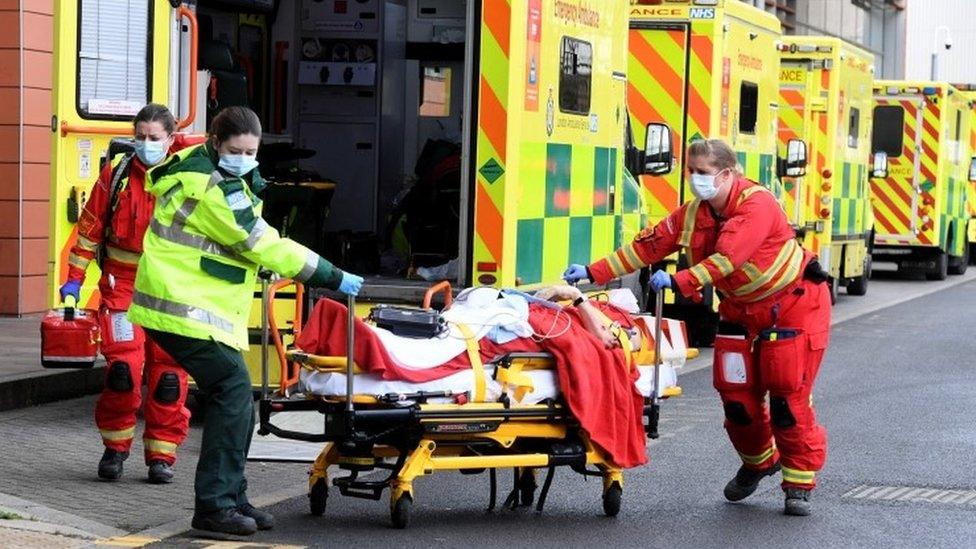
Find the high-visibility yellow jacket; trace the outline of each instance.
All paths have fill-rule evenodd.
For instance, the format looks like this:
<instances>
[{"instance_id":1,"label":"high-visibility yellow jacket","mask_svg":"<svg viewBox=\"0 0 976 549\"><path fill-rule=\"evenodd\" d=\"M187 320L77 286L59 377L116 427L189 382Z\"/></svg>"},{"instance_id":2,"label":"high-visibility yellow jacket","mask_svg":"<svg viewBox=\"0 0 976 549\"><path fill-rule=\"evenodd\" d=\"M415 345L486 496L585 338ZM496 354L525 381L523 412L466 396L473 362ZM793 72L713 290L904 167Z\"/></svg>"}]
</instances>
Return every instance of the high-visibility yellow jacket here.
<instances>
[{"instance_id":1,"label":"high-visibility yellow jacket","mask_svg":"<svg viewBox=\"0 0 976 549\"><path fill-rule=\"evenodd\" d=\"M145 238L142 257L139 262L129 320L144 327L198 339L212 339L243 350L248 348L247 325L259 265L305 284L336 289L341 281L342 271L302 245L281 236L260 217L262 203L255 195L266 185L256 170L242 178L229 175L216 167L218 156L210 143L183 150L149 172L145 187L157 198L154 214Z\"/></svg>"}]
</instances>

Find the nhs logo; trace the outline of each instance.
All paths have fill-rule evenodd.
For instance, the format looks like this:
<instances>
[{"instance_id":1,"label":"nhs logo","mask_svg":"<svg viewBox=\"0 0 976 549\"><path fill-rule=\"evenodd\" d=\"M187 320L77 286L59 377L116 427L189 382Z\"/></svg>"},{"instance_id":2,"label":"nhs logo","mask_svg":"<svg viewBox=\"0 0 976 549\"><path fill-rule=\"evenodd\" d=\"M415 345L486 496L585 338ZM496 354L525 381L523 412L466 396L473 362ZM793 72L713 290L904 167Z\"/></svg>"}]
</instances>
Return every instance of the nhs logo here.
<instances>
[{"instance_id":1,"label":"nhs logo","mask_svg":"<svg viewBox=\"0 0 976 549\"><path fill-rule=\"evenodd\" d=\"M715 8L690 8L689 15L691 19L713 19L715 16Z\"/></svg>"}]
</instances>

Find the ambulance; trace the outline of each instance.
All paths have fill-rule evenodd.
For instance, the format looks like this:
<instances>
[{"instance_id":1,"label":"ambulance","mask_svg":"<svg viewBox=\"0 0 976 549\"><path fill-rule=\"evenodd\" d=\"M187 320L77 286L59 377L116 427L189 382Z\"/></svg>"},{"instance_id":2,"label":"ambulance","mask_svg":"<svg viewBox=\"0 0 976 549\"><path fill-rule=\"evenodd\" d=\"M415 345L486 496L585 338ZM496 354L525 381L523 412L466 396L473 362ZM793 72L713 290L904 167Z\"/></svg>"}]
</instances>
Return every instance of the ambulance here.
<instances>
[{"instance_id":1,"label":"ambulance","mask_svg":"<svg viewBox=\"0 0 976 549\"><path fill-rule=\"evenodd\" d=\"M779 146L785 150L791 140L799 139L808 144L811 166L804 177L784 176L782 185L784 205L804 247L817 254L822 265L829 272L832 283L832 296L836 296L838 286L846 286L849 295L865 295L872 267L873 225L869 180L872 115L873 55L838 38L801 36L785 36L779 45L781 60L779 102Z\"/></svg>"},{"instance_id":2,"label":"ambulance","mask_svg":"<svg viewBox=\"0 0 976 549\"><path fill-rule=\"evenodd\" d=\"M874 109L872 149L871 197L875 221L874 260L894 261L901 271L923 273L929 280L943 280L950 274L963 274L969 264L969 248L966 235L969 218L966 212L970 165L969 147L971 115L970 101L957 89L946 82L876 81L874 85Z\"/></svg>"},{"instance_id":3,"label":"ambulance","mask_svg":"<svg viewBox=\"0 0 976 549\"><path fill-rule=\"evenodd\" d=\"M648 136L669 135L673 141L672 157L658 169L647 170L639 179L650 222L654 224L692 197L686 181L684 150L691 141L704 138L720 138L728 141L736 152L745 175L783 196L777 176L777 165L786 165L777 161L777 137L780 61L776 46L782 35L780 22L773 15L736 0L633 0L630 13L628 81L628 103L631 127L637 143L647 142ZM713 336L717 320L717 302L709 288L703 304L695 304L678 297L666 296L665 314L686 320L694 342L700 345L708 343ZM795 174L801 174L805 166L805 147L797 140L791 165ZM665 268L672 271L685 265L685 258L680 256L652 268Z\"/></svg>"},{"instance_id":4,"label":"ambulance","mask_svg":"<svg viewBox=\"0 0 976 549\"><path fill-rule=\"evenodd\" d=\"M482 285L530 287L558 281L568 263L588 263L609 253L641 230L640 196L635 182L625 176L628 0L295 0L208 0L187 4L154 0L55 0L55 60L49 297L53 304L65 275L79 212L98 174L99 161L112 137L131 136L131 116L148 101L170 105L184 131L204 133L210 119L226 105L250 105L261 117L265 131L260 156L262 173L272 183L264 196L264 215L270 224L348 270L366 276L363 299L419 303L432 281L446 279L455 287ZM96 275L89 273L82 301L97 303ZM280 288L282 311L294 308L294 290ZM251 327L259 326L256 302Z\"/></svg>"},{"instance_id":5,"label":"ambulance","mask_svg":"<svg viewBox=\"0 0 976 549\"><path fill-rule=\"evenodd\" d=\"M966 214L968 218L967 240L969 247L969 261L970 265L976 264L976 84L953 84L969 100L970 126L968 146L970 155L969 164Z\"/></svg>"}]
</instances>

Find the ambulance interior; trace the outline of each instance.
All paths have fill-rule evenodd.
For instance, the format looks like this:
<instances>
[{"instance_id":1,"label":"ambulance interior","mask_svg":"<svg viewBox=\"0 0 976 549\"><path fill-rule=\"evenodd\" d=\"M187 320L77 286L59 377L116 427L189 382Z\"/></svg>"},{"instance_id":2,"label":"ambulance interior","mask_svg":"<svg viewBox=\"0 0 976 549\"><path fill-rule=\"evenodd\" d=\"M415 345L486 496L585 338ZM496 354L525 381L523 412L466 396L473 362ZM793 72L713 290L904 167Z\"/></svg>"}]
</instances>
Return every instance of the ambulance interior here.
<instances>
[{"instance_id":1,"label":"ambulance interior","mask_svg":"<svg viewBox=\"0 0 976 549\"><path fill-rule=\"evenodd\" d=\"M197 4L198 38L198 114L194 129L203 130L220 109L232 105L248 105L260 115L264 130L259 158L261 174L271 183L263 195L265 219L287 236L310 247L340 267L367 277L367 288L384 293L383 298L405 297L404 290L430 285L428 280L460 280L466 212L460 210L467 177L462 177L462 140L470 91L465 85L465 46L475 24L467 19L466 0L200 0Z\"/></svg>"}]
</instances>

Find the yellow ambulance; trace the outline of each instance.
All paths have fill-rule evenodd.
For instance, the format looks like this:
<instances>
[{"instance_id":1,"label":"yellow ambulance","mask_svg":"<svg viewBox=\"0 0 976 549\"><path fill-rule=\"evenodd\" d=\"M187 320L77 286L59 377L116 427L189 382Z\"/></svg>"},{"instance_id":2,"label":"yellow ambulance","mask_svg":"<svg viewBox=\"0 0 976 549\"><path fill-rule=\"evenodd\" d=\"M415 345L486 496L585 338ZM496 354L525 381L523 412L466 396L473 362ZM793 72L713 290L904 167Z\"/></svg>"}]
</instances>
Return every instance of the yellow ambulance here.
<instances>
[{"instance_id":1,"label":"yellow ambulance","mask_svg":"<svg viewBox=\"0 0 976 549\"><path fill-rule=\"evenodd\" d=\"M161 1L131 0L126 10L111 9L115 3L101 0L56 0L54 105L49 296L53 303L65 274L78 213L98 173L98 163L111 137L131 135L130 117L148 101L170 105L187 131L204 132L210 118L224 106L246 103L258 113L264 125L262 173L272 182L264 198L267 221L348 270L365 275L364 299L418 303L433 280L448 279L456 288L481 284L510 287L556 283L568 263L587 263L608 254L642 228L639 188L624 172L626 118L628 0L497 0L464 3L456 0L262 1L227 0L197 4L196 9ZM294 292L282 288L281 316L292 316ZM83 297L92 304L97 276L89 276ZM255 305L253 343L257 343L258 309Z\"/></svg>"},{"instance_id":2,"label":"yellow ambulance","mask_svg":"<svg viewBox=\"0 0 976 549\"><path fill-rule=\"evenodd\" d=\"M720 138L728 141L736 152L745 175L781 195L777 176L777 117L779 58L776 46L782 35L780 22L772 15L737 0L633 0L630 12L628 80L628 103L631 126L637 142L642 144L650 132L673 135L675 161L657 172L640 176L640 185L651 223L655 223L692 197L686 183L684 151L688 143L701 138ZM669 296L664 308L667 315L687 320L693 341L700 345L711 340L717 320L716 301L709 289L703 306ZM668 261L667 268L673 270L685 260L682 256ZM794 162L801 169L805 163Z\"/></svg>"},{"instance_id":3,"label":"yellow ambulance","mask_svg":"<svg viewBox=\"0 0 976 549\"><path fill-rule=\"evenodd\" d=\"M800 139L809 145L810 166L805 177L783 177L783 200L788 216L797 228L799 237L804 246L818 255L821 263L831 276L834 297L838 286L846 286L848 295L865 295L870 277L872 261L870 251L873 241L873 223L869 184L869 166L872 120L873 55L838 38L801 36L785 36L778 46L781 57L779 111L779 144L784 151L791 140Z\"/></svg>"},{"instance_id":4,"label":"yellow ambulance","mask_svg":"<svg viewBox=\"0 0 976 549\"><path fill-rule=\"evenodd\" d=\"M900 271L924 273L929 280L943 280L949 274L963 274L969 264L969 249L966 232L969 219L966 213L970 160L969 148L971 112L968 99L952 85L944 82L876 81L874 85L874 112L872 146L873 158L871 192L875 221L874 259L896 262Z\"/></svg>"},{"instance_id":5,"label":"yellow ambulance","mask_svg":"<svg viewBox=\"0 0 976 549\"><path fill-rule=\"evenodd\" d=\"M976 264L976 84L953 84L969 102L970 121L968 146L969 164L966 214L968 218L967 239L969 247L969 261L970 265Z\"/></svg>"}]
</instances>

